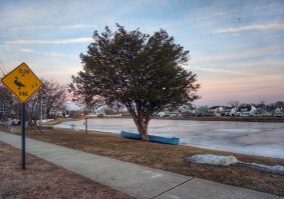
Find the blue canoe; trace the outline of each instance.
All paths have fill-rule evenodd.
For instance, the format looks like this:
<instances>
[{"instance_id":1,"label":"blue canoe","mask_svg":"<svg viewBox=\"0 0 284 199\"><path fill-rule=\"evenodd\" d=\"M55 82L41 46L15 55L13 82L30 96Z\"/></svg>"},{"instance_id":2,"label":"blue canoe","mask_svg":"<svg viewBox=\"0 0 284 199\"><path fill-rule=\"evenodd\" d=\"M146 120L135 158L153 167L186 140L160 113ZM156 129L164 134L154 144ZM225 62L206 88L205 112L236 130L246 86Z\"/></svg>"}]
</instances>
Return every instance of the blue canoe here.
<instances>
[{"instance_id":1,"label":"blue canoe","mask_svg":"<svg viewBox=\"0 0 284 199\"><path fill-rule=\"evenodd\" d=\"M179 143L179 138L173 137L170 138L166 137L152 135L148 135L149 140L152 142L162 143L165 144L178 145ZM131 139L141 140L141 138L140 134L134 133L123 131L121 131L120 135L123 137Z\"/></svg>"}]
</instances>

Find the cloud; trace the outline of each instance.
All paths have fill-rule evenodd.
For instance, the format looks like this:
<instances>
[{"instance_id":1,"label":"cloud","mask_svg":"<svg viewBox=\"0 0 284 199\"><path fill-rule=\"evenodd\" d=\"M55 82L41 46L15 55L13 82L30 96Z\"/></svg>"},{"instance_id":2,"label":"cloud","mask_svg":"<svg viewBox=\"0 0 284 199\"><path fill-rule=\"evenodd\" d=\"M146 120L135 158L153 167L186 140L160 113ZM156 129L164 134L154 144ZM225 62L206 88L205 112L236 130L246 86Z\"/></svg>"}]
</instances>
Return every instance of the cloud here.
<instances>
[{"instance_id":1,"label":"cloud","mask_svg":"<svg viewBox=\"0 0 284 199\"><path fill-rule=\"evenodd\" d=\"M220 29L219 29L214 33L232 33L246 31L256 30L257 31L267 31L280 30L284 30L284 23L272 23L268 24L258 24L245 26L237 27L238 28L232 27Z\"/></svg>"},{"instance_id":2,"label":"cloud","mask_svg":"<svg viewBox=\"0 0 284 199\"><path fill-rule=\"evenodd\" d=\"M9 44L80 44L89 43L93 41L93 39L88 37L84 37L82 38L77 38L67 39L49 40L19 40L7 41L4 43Z\"/></svg>"},{"instance_id":3,"label":"cloud","mask_svg":"<svg viewBox=\"0 0 284 199\"><path fill-rule=\"evenodd\" d=\"M27 48L23 48L18 50L21 52L34 54L47 56L60 57L74 57L75 55L70 53L70 54L63 53L59 52L49 51L36 51L32 49Z\"/></svg>"},{"instance_id":4,"label":"cloud","mask_svg":"<svg viewBox=\"0 0 284 199\"><path fill-rule=\"evenodd\" d=\"M204 67L191 67L192 69L199 70L207 72L220 73L224 73L233 75L237 75L237 77L246 76L248 76L258 78L266 78L270 79L271 78L276 80L277 79L284 79L284 76L282 75L263 74L261 74L253 72L246 72L238 70L227 70L218 68Z\"/></svg>"},{"instance_id":5,"label":"cloud","mask_svg":"<svg viewBox=\"0 0 284 199\"><path fill-rule=\"evenodd\" d=\"M87 24L75 24L71 25L68 25L60 26L61 29L76 29L91 28L96 28L96 26L95 25Z\"/></svg>"},{"instance_id":6,"label":"cloud","mask_svg":"<svg viewBox=\"0 0 284 199\"><path fill-rule=\"evenodd\" d=\"M35 51L31 49L25 48L20 49L21 52L28 53L35 53Z\"/></svg>"},{"instance_id":7,"label":"cloud","mask_svg":"<svg viewBox=\"0 0 284 199\"><path fill-rule=\"evenodd\" d=\"M226 51L224 50L217 52L212 53L198 52L195 53L191 55L191 65L206 65L206 66L210 65L210 66L218 64L219 66L222 65L226 64L226 65L230 64L231 66L234 65L238 67L251 67L255 66L255 62L259 67L259 65L264 66L269 64L272 65L279 65L279 64L283 65L283 59L282 59L276 63L276 59L273 60L273 64L271 59L265 61L260 59L266 56L270 56L280 54L283 50L283 46L276 44L278 45L272 45L264 47L250 47L244 46L236 48L232 48L232 49ZM236 65L236 61L238 62ZM247 60L250 59L252 60Z\"/></svg>"}]
</instances>

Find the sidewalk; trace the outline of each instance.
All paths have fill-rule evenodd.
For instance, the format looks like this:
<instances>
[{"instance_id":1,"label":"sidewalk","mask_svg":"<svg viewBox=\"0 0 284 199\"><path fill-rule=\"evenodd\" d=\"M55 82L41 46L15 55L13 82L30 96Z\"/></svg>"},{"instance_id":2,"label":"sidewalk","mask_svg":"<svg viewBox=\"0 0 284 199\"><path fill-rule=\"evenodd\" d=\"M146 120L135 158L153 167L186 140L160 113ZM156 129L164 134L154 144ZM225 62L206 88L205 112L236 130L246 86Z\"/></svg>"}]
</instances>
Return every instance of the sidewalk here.
<instances>
[{"instance_id":1,"label":"sidewalk","mask_svg":"<svg viewBox=\"0 0 284 199\"><path fill-rule=\"evenodd\" d=\"M81 175L100 183L115 189L126 193L137 198L142 198L173 199L177 198L184 199L215 199L243 199L247 198L252 199L284 199L284 198L273 195L242 188L231 186L191 177L146 167L139 165L100 156L64 147L27 138L26 142L27 148L27 152L41 158ZM8 144L20 149L21 145L21 140L20 136L5 133L0 131L0 141ZM29 167L27 161L27 171Z\"/></svg>"}]
</instances>

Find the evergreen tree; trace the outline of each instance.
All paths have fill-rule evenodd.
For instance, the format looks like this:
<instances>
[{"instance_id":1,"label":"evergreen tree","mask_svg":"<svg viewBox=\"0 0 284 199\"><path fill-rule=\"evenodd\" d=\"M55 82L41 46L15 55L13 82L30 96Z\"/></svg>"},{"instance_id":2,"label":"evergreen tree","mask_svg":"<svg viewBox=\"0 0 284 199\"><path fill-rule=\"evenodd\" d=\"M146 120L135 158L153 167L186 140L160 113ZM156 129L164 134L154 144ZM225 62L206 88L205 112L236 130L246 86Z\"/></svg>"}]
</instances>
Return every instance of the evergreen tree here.
<instances>
[{"instance_id":1,"label":"evergreen tree","mask_svg":"<svg viewBox=\"0 0 284 199\"><path fill-rule=\"evenodd\" d=\"M109 104L119 103L126 106L132 117L143 140L148 140L147 130L150 119L156 113L166 109L171 110L199 98L196 94L199 84L196 84L196 75L182 67L188 62L189 56L189 51L184 50L182 46L174 43L174 38L169 36L165 30L161 30L151 35L144 34L137 29L132 31L127 31L124 27L117 24L117 29L114 33L107 26L104 33L100 34L96 31L93 36L94 42L89 45L87 53L80 55L83 65L83 70L79 72L77 76L73 76L73 83L69 86L78 100L82 98L87 105L94 105L99 98Z\"/></svg>"}]
</instances>

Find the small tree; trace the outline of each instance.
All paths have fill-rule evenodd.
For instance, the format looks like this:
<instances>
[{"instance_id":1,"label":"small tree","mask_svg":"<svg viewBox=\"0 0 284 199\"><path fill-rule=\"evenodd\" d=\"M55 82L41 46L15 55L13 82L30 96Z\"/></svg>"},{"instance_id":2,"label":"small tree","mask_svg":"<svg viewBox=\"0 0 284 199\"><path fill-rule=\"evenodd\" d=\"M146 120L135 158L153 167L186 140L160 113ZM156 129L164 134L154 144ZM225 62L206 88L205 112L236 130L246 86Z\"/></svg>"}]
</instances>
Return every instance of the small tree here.
<instances>
[{"instance_id":1,"label":"small tree","mask_svg":"<svg viewBox=\"0 0 284 199\"><path fill-rule=\"evenodd\" d=\"M18 101L8 89L1 84L0 85L0 94L1 92L0 99L0 110L3 110L0 113L0 117L4 116L13 117L18 113L17 108L18 110Z\"/></svg>"},{"instance_id":2,"label":"small tree","mask_svg":"<svg viewBox=\"0 0 284 199\"><path fill-rule=\"evenodd\" d=\"M240 101L231 101L227 102L228 105L232 107L236 107L236 108L240 105Z\"/></svg>"},{"instance_id":3,"label":"small tree","mask_svg":"<svg viewBox=\"0 0 284 199\"><path fill-rule=\"evenodd\" d=\"M277 101L276 103L275 101L275 106L278 107L284 107L284 102L282 101Z\"/></svg>"},{"instance_id":4,"label":"small tree","mask_svg":"<svg viewBox=\"0 0 284 199\"><path fill-rule=\"evenodd\" d=\"M150 36L139 31L138 29L133 31L127 31L121 26L117 24L117 30L113 33L107 26L101 35L95 32L93 38L95 41L88 46L88 50L86 54L81 54L81 58L83 65L83 70L78 73L78 76L73 76L73 82L70 86L77 99L83 99L86 104L91 105L95 104L98 99L103 99L107 104L119 103L126 106L132 117L143 140L148 140L147 131L148 125L151 118L156 113L166 109L174 109L185 103L191 102L199 97L195 94L199 86L196 82L196 75L191 72L183 68L189 58L189 51L185 51L183 47L174 43L174 38L169 36L165 30L161 30Z\"/></svg>"},{"instance_id":5,"label":"small tree","mask_svg":"<svg viewBox=\"0 0 284 199\"><path fill-rule=\"evenodd\" d=\"M49 118L51 117L51 112L54 111L60 111L65 110L64 104L65 104L67 96L66 95L66 85L65 87L61 85L58 83L46 80L42 80L43 84L43 88L37 93L31 99L28 104L28 110L31 115L30 116L32 120L38 119L39 117L40 109L39 111L40 105L41 104L42 105L43 113L44 114Z\"/></svg>"}]
</instances>

